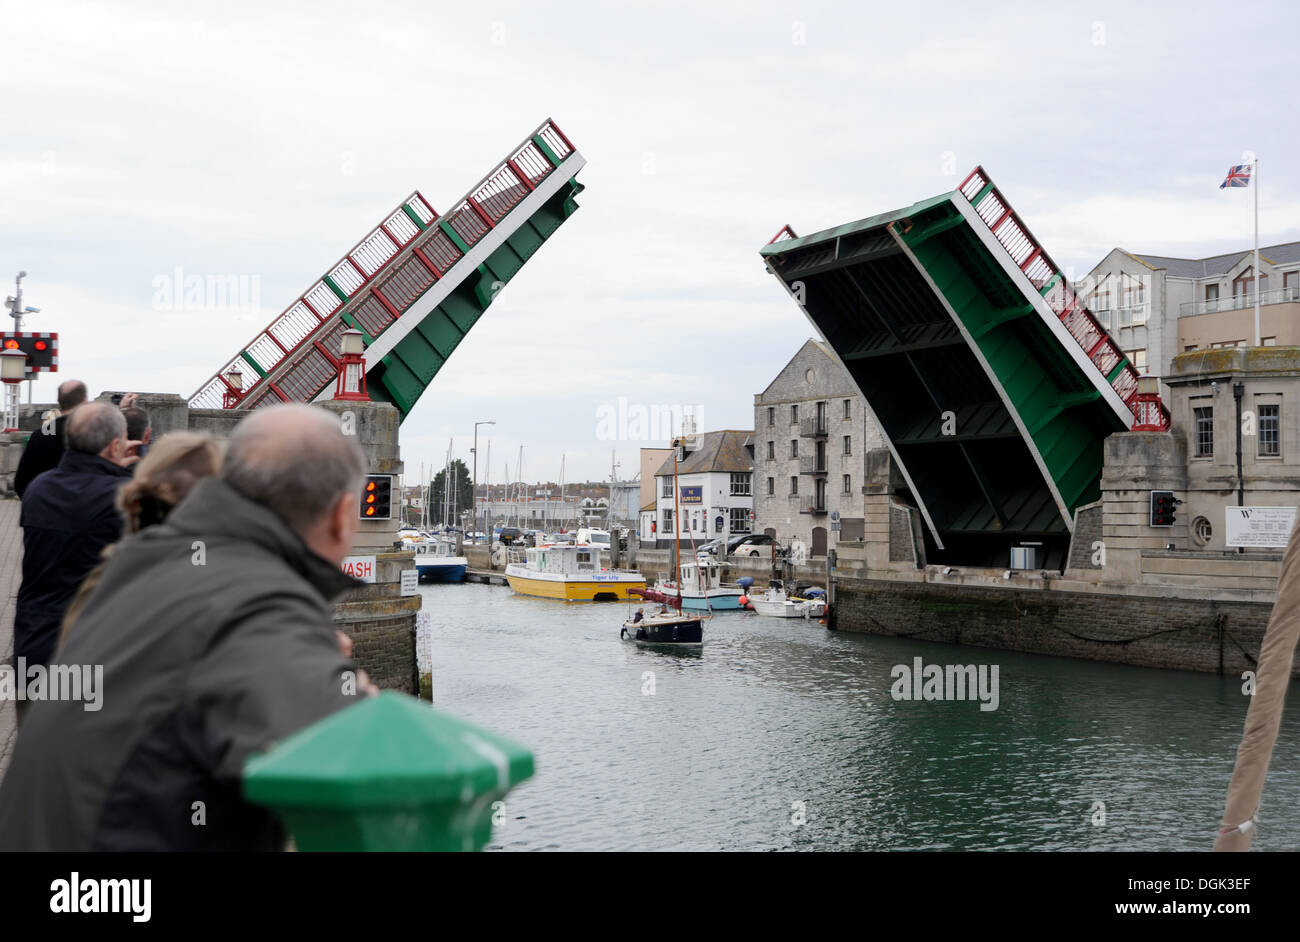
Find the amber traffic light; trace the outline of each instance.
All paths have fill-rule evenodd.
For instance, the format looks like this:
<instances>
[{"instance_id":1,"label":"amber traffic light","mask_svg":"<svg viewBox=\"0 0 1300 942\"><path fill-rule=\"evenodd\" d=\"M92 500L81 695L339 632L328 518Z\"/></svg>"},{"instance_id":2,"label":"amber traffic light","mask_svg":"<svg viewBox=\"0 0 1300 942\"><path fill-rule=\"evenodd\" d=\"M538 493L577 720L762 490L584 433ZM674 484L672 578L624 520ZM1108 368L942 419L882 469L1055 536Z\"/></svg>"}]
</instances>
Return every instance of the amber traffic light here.
<instances>
[{"instance_id":1,"label":"amber traffic light","mask_svg":"<svg viewBox=\"0 0 1300 942\"><path fill-rule=\"evenodd\" d=\"M367 475L364 481L360 507L360 517L364 519L381 520L392 518L392 499L393 475Z\"/></svg>"}]
</instances>

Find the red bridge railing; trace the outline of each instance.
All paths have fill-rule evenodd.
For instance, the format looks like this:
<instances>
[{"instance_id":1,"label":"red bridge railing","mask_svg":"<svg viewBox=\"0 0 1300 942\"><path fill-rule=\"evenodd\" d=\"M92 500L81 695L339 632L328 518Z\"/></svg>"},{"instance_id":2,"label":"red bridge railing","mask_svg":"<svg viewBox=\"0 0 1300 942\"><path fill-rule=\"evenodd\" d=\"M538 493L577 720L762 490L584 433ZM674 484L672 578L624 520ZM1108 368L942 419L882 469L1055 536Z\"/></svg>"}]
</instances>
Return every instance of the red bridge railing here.
<instances>
[{"instance_id":1,"label":"red bridge railing","mask_svg":"<svg viewBox=\"0 0 1300 942\"><path fill-rule=\"evenodd\" d=\"M1135 411L1139 374L1074 291L1064 274L1034 237L981 166L977 166L959 187L959 191L1057 316L1094 365L1130 409ZM1162 429L1169 426L1169 411L1162 409Z\"/></svg>"},{"instance_id":2,"label":"red bridge railing","mask_svg":"<svg viewBox=\"0 0 1300 942\"><path fill-rule=\"evenodd\" d=\"M549 118L469 191L451 210L440 216L417 190L349 251L321 278L192 395L188 404L194 408L251 408L282 401L309 401L336 376L340 334L353 322L372 340L398 319L431 284L444 277L469 249L492 229L575 149L563 132ZM236 368L244 380L238 389L226 377Z\"/></svg>"}]
</instances>

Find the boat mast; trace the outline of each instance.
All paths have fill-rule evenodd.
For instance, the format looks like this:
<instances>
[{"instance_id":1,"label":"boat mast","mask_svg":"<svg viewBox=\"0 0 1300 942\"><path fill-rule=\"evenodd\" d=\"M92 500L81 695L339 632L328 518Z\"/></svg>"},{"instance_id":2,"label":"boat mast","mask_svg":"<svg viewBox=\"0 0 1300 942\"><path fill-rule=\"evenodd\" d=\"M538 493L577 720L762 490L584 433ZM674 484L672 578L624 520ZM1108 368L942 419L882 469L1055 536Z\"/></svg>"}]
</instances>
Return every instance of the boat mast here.
<instances>
[{"instance_id":1,"label":"boat mast","mask_svg":"<svg viewBox=\"0 0 1300 942\"><path fill-rule=\"evenodd\" d=\"M680 523L678 499L679 494L678 471L679 440L674 440L673 445L674 462L673 485L674 522L673 547L678 602L677 609L681 612L681 576L680 553Z\"/></svg>"}]
</instances>

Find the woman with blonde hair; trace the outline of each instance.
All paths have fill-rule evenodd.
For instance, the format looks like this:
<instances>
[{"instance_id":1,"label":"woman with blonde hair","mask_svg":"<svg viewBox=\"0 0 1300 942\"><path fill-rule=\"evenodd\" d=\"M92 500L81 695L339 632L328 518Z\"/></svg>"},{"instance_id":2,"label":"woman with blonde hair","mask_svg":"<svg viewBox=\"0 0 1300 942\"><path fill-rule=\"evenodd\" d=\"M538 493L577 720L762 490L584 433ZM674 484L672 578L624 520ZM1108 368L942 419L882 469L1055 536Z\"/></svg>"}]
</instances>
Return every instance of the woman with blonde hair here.
<instances>
[{"instance_id":1,"label":"woman with blonde hair","mask_svg":"<svg viewBox=\"0 0 1300 942\"><path fill-rule=\"evenodd\" d=\"M165 435L152 445L147 455L135 464L132 478L119 489L117 505L124 518L124 538L164 521L172 509L183 500L200 480L218 474L222 455L222 445L205 432L175 431ZM81 585L62 622L59 641L60 646L96 588L115 544L103 549L103 558Z\"/></svg>"}]
</instances>

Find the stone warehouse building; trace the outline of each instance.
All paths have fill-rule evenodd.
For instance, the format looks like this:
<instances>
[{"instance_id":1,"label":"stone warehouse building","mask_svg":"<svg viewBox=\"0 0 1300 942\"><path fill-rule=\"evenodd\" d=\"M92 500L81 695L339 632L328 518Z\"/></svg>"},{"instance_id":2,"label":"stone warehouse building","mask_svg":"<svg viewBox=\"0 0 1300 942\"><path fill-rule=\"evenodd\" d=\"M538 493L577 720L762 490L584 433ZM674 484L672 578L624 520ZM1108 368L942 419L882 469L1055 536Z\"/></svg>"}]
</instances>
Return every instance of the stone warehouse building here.
<instances>
[{"instance_id":1,"label":"stone warehouse building","mask_svg":"<svg viewBox=\"0 0 1300 942\"><path fill-rule=\"evenodd\" d=\"M1138 369L1163 378L1169 375L1173 357L1183 352L1254 345L1254 250L1241 250L1208 258L1192 259L1132 253L1116 247L1076 286L1103 327L1108 330ZM1261 342L1264 346L1300 344L1300 241L1260 248L1260 296Z\"/></svg>"},{"instance_id":2,"label":"stone warehouse building","mask_svg":"<svg viewBox=\"0 0 1300 942\"><path fill-rule=\"evenodd\" d=\"M863 539L866 460L868 451L885 447L882 434L853 381L825 344L810 338L764 391L755 395L754 501L756 529L768 533L784 543L797 539L807 545L811 556L821 556L838 543Z\"/></svg>"}]
</instances>

